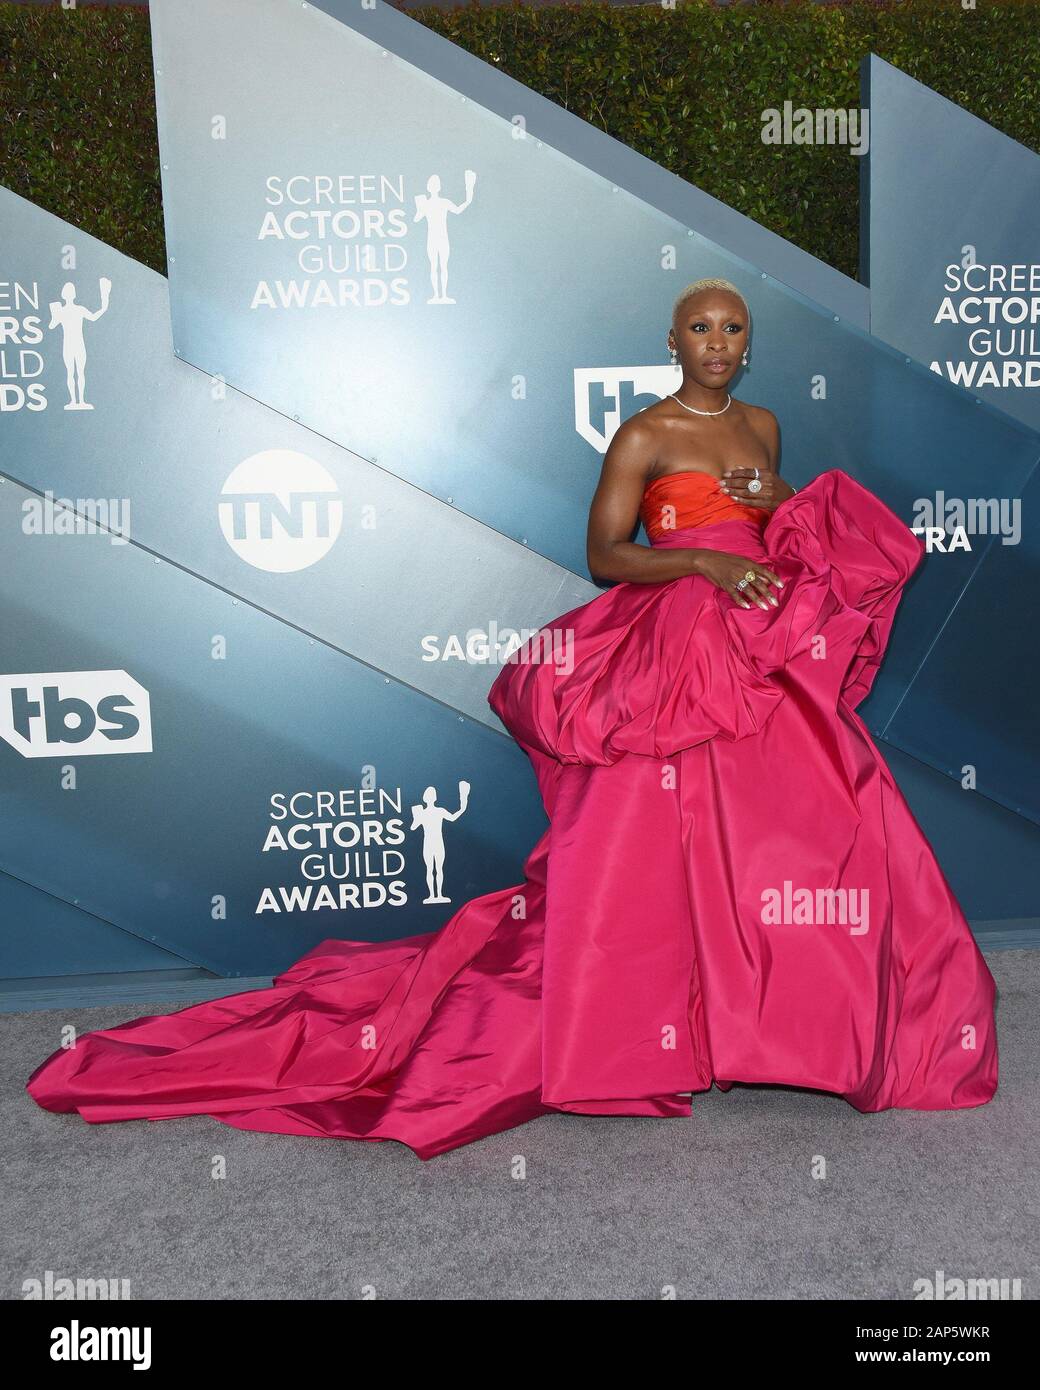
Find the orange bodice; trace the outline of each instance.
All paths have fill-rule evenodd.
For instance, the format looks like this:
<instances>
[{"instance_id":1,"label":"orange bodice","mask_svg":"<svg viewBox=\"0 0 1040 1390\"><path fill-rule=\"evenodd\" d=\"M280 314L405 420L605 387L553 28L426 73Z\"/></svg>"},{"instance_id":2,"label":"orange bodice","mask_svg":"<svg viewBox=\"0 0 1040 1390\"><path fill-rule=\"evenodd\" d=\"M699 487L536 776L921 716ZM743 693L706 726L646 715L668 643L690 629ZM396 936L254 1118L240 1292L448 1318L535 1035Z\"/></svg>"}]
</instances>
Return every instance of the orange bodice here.
<instances>
[{"instance_id":1,"label":"orange bodice","mask_svg":"<svg viewBox=\"0 0 1040 1390\"><path fill-rule=\"evenodd\" d=\"M763 524L770 514L764 509L740 502L722 492L718 479L704 471L686 470L664 475L651 482L645 489L639 511L640 518L651 543L667 532L690 527L696 527L733 519L753 519Z\"/></svg>"}]
</instances>

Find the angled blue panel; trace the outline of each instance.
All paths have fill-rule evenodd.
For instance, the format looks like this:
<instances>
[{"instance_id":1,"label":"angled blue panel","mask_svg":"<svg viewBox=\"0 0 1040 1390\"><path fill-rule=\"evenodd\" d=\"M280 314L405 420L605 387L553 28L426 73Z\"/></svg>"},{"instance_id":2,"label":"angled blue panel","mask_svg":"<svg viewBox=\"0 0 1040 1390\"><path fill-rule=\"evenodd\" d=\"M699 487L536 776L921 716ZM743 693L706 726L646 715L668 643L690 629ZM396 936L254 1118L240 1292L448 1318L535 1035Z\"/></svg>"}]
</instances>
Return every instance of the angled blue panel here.
<instances>
[{"instance_id":1,"label":"angled blue panel","mask_svg":"<svg viewBox=\"0 0 1040 1390\"><path fill-rule=\"evenodd\" d=\"M1019 544L1005 545L999 537L991 539L969 585L942 628L888 726L887 734L896 744L960 780L963 766L975 767L978 791L1021 815L1040 823L1040 739L1035 692L1040 684L1040 656L1036 641L1036 595L1040 577L1040 538L1034 525L1024 532ZM1022 495L1023 516L1035 517L1040 506L1040 473L1034 473ZM1035 883L1038 860L1034 858L1031 868Z\"/></svg>"},{"instance_id":2,"label":"angled blue panel","mask_svg":"<svg viewBox=\"0 0 1040 1390\"><path fill-rule=\"evenodd\" d=\"M935 394L929 393L926 369L885 353L872 361L872 369L862 377L865 396L862 436L852 442L857 453L869 456L869 467L853 470L911 526L949 502L994 499L997 506L1020 507L1025 531L1034 526L1030 510L1022 505L1023 491L1040 458L1040 436L963 393L953 402L948 394L956 389L935 380ZM931 546L905 593L886 657L871 694L860 709L870 726L898 745L901 739L889 720L951 610L956 606L989 544L989 535L967 535L968 550L960 548L952 531ZM996 701L987 699L976 711L981 725L998 719ZM1036 592L1026 587L1021 600L1040 622ZM908 371L922 387L916 402L905 390ZM842 374L839 388L844 394L853 390L852 378Z\"/></svg>"},{"instance_id":3,"label":"angled blue panel","mask_svg":"<svg viewBox=\"0 0 1040 1390\"><path fill-rule=\"evenodd\" d=\"M117 564L125 541L142 546L499 731L485 696L499 665L443 658L453 636L533 627L599 593L595 586L481 525L455 509L176 359L171 350L167 280L1 187L0 215L5 229L6 307L18 327L5 349L6 374L0 382L0 469L40 495L38 546L45 552L84 541L61 534L53 504L66 499L87 521L92 515L114 532L111 558ZM105 302L101 316L82 324L87 410L69 410L61 328L48 326L68 281L79 305L93 313ZM78 270L61 270L65 246L73 249Z\"/></svg>"},{"instance_id":4,"label":"angled blue panel","mask_svg":"<svg viewBox=\"0 0 1040 1390\"><path fill-rule=\"evenodd\" d=\"M1000 457L1004 487L1019 488L1038 457L1034 435L878 341L823 303L708 238L694 220L679 220L672 175L642 179L637 193L600 158L590 169L568 143L573 121L512 82L489 104L503 75L457 56L449 72L444 41L386 7L300 7L227 0L205 5L159 1L152 10L175 346L182 356L418 485L577 573L584 573L585 522L603 451L619 421L679 384L663 360L674 295L697 275L726 274L745 290L752 310L751 362L737 393L776 410L784 432L784 470L797 485L829 466L843 467L882 497L910 524L915 499L947 486L977 495ZM905 595L886 664L864 713L875 730L885 724L972 571L975 553L930 566ZM449 253L447 295L433 294L427 232L441 217ZM466 83L479 69L484 83L476 96L441 79ZM713 234L737 232L716 219Z\"/></svg>"},{"instance_id":5,"label":"angled blue panel","mask_svg":"<svg viewBox=\"0 0 1040 1390\"><path fill-rule=\"evenodd\" d=\"M937 363L944 374L1031 426L1040 429L1040 319L1031 317L1034 306L1040 308L1040 265L1036 251L1040 222L1040 156L873 54L862 64L863 104L870 109L870 146L865 169L869 186L869 209L863 275L870 288L871 331L925 364ZM989 266L1004 270L1004 287L990 288ZM935 321L948 299L958 316L953 322ZM992 296L999 301L991 324L989 306L968 302ZM1010 278L1017 265L1020 283Z\"/></svg>"},{"instance_id":6,"label":"angled blue panel","mask_svg":"<svg viewBox=\"0 0 1040 1390\"><path fill-rule=\"evenodd\" d=\"M132 545L113 549L102 535L71 537L58 546L21 530L25 489L7 482L0 489L5 621L0 628L0 785L4 786L0 869L220 974L271 975L325 937L384 940L435 928L466 898L520 881L519 865L546 825L528 758L510 741ZM470 783L468 809L445 829L444 891L454 905L427 902L422 829L412 829L412 810L433 786L439 807L459 809L461 781ZM331 885L333 905L322 905L321 885ZM334 795L326 806L311 794Z\"/></svg>"},{"instance_id":7,"label":"angled blue panel","mask_svg":"<svg viewBox=\"0 0 1040 1390\"><path fill-rule=\"evenodd\" d=\"M583 579L585 518L602 451L620 420L679 383L662 363L673 296L688 279L719 272L738 282L752 303L752 361L738 394L776 409L784 428L784 471L796 483L838 465L878 492L909 525L921 496L991 492L996 459L1003 491L1018 494L1037 463L1037 436L862 330L863 290L731 214L392 10L237 0L155 0L153 20L174 330L163 280L2 190L11 277L30 287L19 313L26 351L5 358L0 526L6 623L0 638L0 778L6 788L0 868L220 974L271 975L322 937L388 938L438 926L454 907L425 903L421 841L409 814L428 786L454 811L462 781L472 784L468 811L449 828L445 888L453 903L511 882L545 823L526 759L495 730L483 698L495 670L460 661L426 661L422 638L538 624L596 593ZM378 901L395 871L374 872L374 905L310 908L305 847L263 849L275 793L359 790L367 768L402 809L400 890ZM947 621L971 596L982 549L929 557L904 597L885 665L863 712L874 730L913 742L914 681L925 679ZM53 492L83 513L96 499L130 503L129 545L26 526L34 504ZM68 409L63 353L79 311L61 301L68 278L86 321L88 410ZM128 693L140 740L106 747L105 700ZM443 214L450 253L447 294L431 295L427 232ZM337 201L310 207L283 199L327 187L288 181L318 172ZM986 736L1001 712L988 687L967 711ZM97 730L87 746L58 717L77 700ZM1013 769L995 758L991 795L1011 806ZM296 896L291 913L257 912L265 891ZM926 759L948 772L941 720Z\"/></svg>"},{"instance_id":8,"label":"angled blue panel","mask_svg":"<svg viewBox=\"0 0 1040 1390\"><path fill-rule=\"evenodd\" d=\"M182 356L249 393L579 573L584 573L584 516L603 452L588 441L677 384L666 366L652 388L635 385L647 367L662 367L673 299L684 283L701 274L729 273L749 291L760 346L741 393L779 409L792 436L812 419L814 443L823 455L842 447L824 412L802 415L811 374L831 353L834 305L843 324L863 314L863 289L728 210L385 5L299 6L238 0L151 7L175 346ZM434 295L430 269L447 248L447 294ZM585 385L574 410L575 374Z\"/></svg>"},{"instance_id":9,"label":"angled blue panel","mask_svg":"<svg viewBox=\"0 0 1040 1390\"><path fill-rule=\"evenodd\" d=\"M957 781L885 742L880 750L935 852L954 893L974 928L981 922L990 933L997 923L1005 922L1009 945L1016 930L1029 935L1034 946L1040 929L1040 901L1037 890L1037 866L1040 855L1040 827L996 803L984 793L963 788Z\"/></svg>"},{"instance_id":10,"label":"angled blue panel","mask_svg":"<svg viewBox=\"0 0 1040 1390\"><path fill-rule=\"evenodd\" d=\"M0 872L0 922L4 923L0 943L0 979L5 980L93 974L126 971L163 971L187 967L192 963L83 910L76 902L54 897L6 873ZM6 793L0 793L0 815L7 826Z\"/></svg>"}]
</instances>

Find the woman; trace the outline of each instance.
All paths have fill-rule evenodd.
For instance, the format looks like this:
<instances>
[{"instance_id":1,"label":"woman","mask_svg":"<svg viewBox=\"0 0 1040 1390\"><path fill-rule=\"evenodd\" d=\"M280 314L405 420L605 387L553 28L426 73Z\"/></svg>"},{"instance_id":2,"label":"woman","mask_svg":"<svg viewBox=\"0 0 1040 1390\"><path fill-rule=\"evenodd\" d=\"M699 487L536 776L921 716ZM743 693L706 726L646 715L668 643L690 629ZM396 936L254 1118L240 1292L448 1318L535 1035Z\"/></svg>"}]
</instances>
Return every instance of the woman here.
<instances>
[{"instance_id":1,"label":"woman","mask_svg":"<svg viewBox=\"0 0 1040 1390\"><path fill-rule=\"evenodd\" d=\"M797 493L778 476L778 426L771 412L732 399L727 388L748 350L748 307L729 281L699 280L678 298L667 344L683 370L680 390L621 425L608 449L588 520L588 568L615 586L531 637L494 681L488 701L531 759L551 824L524 863L524 883L470 900L439 931L382 944L325 940L266 988L95 1032L40 1065L26 1087L41 1106L98 1122L204 1113L242 1129L403 1142L423 1159L549 1112L688 1117L692 1093L737 1082L786 1084L837 1093L861 1111L973 1107L990 1100L998 1084L993 980L933 854L854 707L871 689L903 587L922 557L922 542L877 498L839 469L825 471ZM562 640L571 657L562 667L537 658ZM629 541L641 515L651 547Z\"/></svg>"}]
</instances>

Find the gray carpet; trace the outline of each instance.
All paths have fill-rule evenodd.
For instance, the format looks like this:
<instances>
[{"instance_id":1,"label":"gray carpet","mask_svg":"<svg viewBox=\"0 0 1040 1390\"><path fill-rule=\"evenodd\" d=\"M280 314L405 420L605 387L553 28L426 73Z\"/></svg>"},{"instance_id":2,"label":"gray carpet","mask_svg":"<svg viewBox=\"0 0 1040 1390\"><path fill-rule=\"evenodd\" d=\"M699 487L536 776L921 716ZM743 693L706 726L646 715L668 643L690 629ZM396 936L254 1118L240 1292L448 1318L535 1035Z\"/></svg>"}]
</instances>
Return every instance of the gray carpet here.
<instances>
[{"instance_id":1,"label":"gray carpet","mask_svg":"<svg viewBox=\"0 0 1040 1390\"><path fill-rule=\"evenodd\" d=\"M689 1120L550 1116L423 1163L401 1144L311 1139L238 1131L209 1118L89 1126L76 1115L54 1115L39 1109L22 1088L32 1069L59 1044L59 1026L111 1027L137 1014L167 1012L163 1005L4 1015L0 1143L4 1239L2 1298L22 1298L22 1280L54 1276L127 1279L131 1298L347 1298L472 1299L660 1299L671 1285L677 1298L912 1298L914 1280L936 1275L1021 1279L1024 1300L1038 1296L1040 1252L1036 1168L1040 1137L1036 1003L1040 990L1040 952L1000 951L986 957L999 985L1000 1089L989 1106L956 1112L890 1111L863 1116L839 1098L782 1088L738 1087L696 1095ZM826 1158L828 1177L814 1181L810 1169L815 1155ZM215 1155L226 1157L227 1177L211 1177ZM513 1177L514 1156L526 1159L526 1178Z\"/></svg>"}]
</instances>

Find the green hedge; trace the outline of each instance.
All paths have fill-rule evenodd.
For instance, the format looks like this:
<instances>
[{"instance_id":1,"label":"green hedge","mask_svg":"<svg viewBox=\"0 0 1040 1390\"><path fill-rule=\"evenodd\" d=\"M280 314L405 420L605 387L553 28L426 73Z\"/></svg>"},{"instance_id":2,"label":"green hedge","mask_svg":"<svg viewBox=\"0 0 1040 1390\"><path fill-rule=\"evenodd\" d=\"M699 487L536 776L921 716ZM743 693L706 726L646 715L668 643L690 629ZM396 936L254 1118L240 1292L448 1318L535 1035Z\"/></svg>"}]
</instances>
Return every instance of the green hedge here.
<instances>
[{"instance_id":1,"label":"green hedge","mask_svg":"<svg viewBox=\"0 0 1040 1390\"><path fill-rule=\"evenodd\" d=\"M1000 0L965 11L958 0L909 0L822 5L801 1L718 7L709 0L685 0L677 8L585 6L552 9L463 7L411 11L413 17L728 204L854 277L858 262L858 158L841 146L763 146L760 112L790 99L798 106L836 108L858 106L858 62L870 50L1033 149L1040 151L1040 0ZM137 8L38 9L0 3L0 182L163 273L165 257L147 12Z\"/></svg>"}]
</instances>

